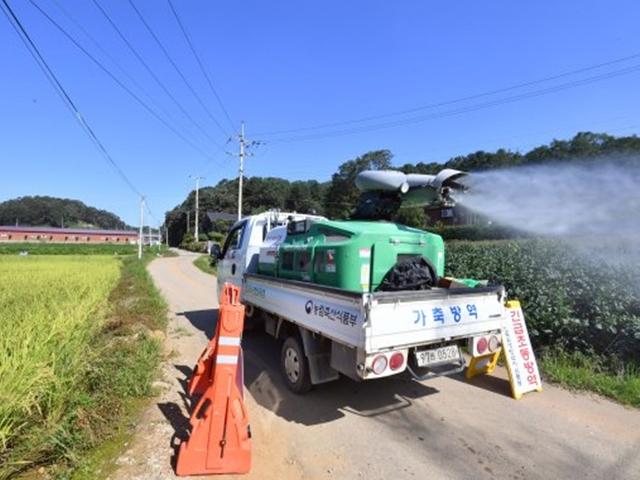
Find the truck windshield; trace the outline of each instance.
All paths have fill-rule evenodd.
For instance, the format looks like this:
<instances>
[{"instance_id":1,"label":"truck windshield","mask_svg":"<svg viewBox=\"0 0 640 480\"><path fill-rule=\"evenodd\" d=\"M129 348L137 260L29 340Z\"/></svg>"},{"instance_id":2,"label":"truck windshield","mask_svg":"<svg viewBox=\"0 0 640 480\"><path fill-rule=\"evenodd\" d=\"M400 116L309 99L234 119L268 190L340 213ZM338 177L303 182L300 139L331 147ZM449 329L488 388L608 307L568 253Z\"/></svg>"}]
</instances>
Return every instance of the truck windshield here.
<instances>
[{"instance_id":1,"label":"truck windshield","mask_svg":"<svg viewBox=\"0 0 640 480\"><path fill-rule=\"evenodd\" d=\"M229 232L225 241L222 252L221 257L224 258L226 257L229 251L237 249L241 247L243 241L246 222L246 220L233 226Z\"/></svg>"}]
</instances>

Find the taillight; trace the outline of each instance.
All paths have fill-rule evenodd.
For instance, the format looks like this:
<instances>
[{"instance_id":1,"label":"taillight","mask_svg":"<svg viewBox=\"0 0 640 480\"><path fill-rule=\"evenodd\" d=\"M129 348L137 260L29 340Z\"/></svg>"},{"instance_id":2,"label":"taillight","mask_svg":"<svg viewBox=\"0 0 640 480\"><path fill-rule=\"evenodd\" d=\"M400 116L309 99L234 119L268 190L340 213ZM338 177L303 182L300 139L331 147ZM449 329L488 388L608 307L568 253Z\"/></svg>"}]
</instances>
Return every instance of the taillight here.
<instances>
[{"instance_id":1,"label":"taillight","mask_svg":"<svg viewBox=\"0 0 640 480\"><path fill-rule=\"evenodd\" d=\"M485 337L481 337L477 342L476 349L477 347L478 354L484 354L488 347L488 342L486 338Z\"/></svg>"},{"instance_id":2,"label":"taillight","mask_svg":"<svg viewBox=\"0 0 640 480\"><path fill-rule=\"evenodd\" d=\"M372 363L372 367L371 367L374 374L379 375L383 373L387 366L388 361L387 360L386 356L382 355L378 355L380 356L375 357Z\"/></svg>"},{"instance_id":3,"label":"taillight","mask_svg":"<svg viewBox=\"0 0 640 480\"><path fill-rule=\"evenodd\" d=\"M389 364L389 368L394 371L398 369L403 365L404 361L404 357L402 353L398 352L396 352L390 357Z\"/></svg>"},{"instance_id":4,"label":"taillight","mask_svg":"<svg viewBox=\"0 0 640 480\"><path fill-rule=\"evenodd\" d=\"M489 337L488 347L491 352L495 352L500 346L500 341L496 335L491 335L490 339Z\"/></svg>"}]
</instances>

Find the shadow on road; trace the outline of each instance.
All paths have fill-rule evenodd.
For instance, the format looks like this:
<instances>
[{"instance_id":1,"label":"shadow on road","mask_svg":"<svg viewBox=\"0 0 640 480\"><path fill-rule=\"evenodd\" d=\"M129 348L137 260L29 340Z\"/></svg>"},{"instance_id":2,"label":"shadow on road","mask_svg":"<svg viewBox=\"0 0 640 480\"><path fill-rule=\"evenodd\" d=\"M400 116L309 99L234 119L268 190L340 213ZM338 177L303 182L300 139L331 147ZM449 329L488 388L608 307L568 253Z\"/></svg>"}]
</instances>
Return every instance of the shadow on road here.
<instances>
[{"instance_id":1,"label":"shadow on road","mask_svg":"<svg viewBox=\"0 0 640 480\"><path fill-rule=\"evenodd\" d=\"M507 397L511 397L511 388L509 382L509 380L492 375L484 374L468 379L465 377L464 372L448 377L450 378L463 383Z\"/></svg>"},{"instance_id":2,"label":"shadow on road","mask_svg":"<svg viewBox=\"0 0 640 480\"><path fill-rule=\"evenodd\" d=\"M183 404L183 409L176 402L161 402L157 404L158 408L165 417L173 429L174 432L170 440L170 447L174 450L170 460L172 468L175 470L180 444L189 438L191 426L189 416L183 414L183 411L188 412L190 416L192 411L196 406L200 397L196 395L192 397L187 394L188 383L193 371L192 367L185 365L174 364L175 369L180 373L177 379L181 386L182 390L179 394Z\"/></svg>"},{"instance_id":3,"label":"shadow on road","mask_svg":"<svg viewBox=\"0 0 640 480\"><path fill-rule=\"evenodd\" d=\"M213 335L218 316L218 308L210 309L187 311L176 313L180 316L183 316L196 328L204 333L210 339Z\"/></svg>"},{"instance_id":4,"label":"shadow on road","mask_svg":"<svg viewBox=\"0 0 640 480\"><path fill-rule=\"evenodd\" d=\"M282 380L279 368L280 347L278 341L258 330L245 333L242 342L245 360L244 365L245 386L257 403L288 421L309 425L325 423L341 418L348 412L355 415L371 417L404 409L412 405L413 400L437 393L437 389L416 382L407 376L400 376L368 382L358 382L345 378L315 387L312 391L304 395L296 395L289 391ZM219 309L207 309L178 313L189 320L191 324L211 338L215 329ZM184 388L192 367L175 365L183 375L179 380ZM184 405L190 405L189 399L183 394Z\"/></svg>"},{"instance_id":5,"label":"shadow on road","mask_svg":"<svg viewBox=\"0 0 640 480\"><path fill-rule=\"evenodd\" d=\"M256 402L288 421L309 425L325 423L339 419L349 413L361 416L373 417L400 410L410 407L415 399L421 398L438 392L438 390L416 382L409 378L400 376L368 382L356 382L348 378L341 378L336 381L316 386L312 391L304 395L296 395L289 391L282 380L279 367L280 348L278 342L263 333L257 332L244 336L243 345L245 360L245 385Z\"/></svg>"}]
</instances>

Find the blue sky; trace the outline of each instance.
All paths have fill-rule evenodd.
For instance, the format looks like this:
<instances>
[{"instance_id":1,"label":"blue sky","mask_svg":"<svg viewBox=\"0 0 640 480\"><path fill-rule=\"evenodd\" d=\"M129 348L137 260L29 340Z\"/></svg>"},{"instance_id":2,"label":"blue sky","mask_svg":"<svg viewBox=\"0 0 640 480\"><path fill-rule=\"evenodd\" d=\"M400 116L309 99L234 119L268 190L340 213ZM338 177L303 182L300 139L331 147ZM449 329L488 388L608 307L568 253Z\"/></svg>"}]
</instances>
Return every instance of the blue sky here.
<instances>
[{"instance_id":1,"label":"blue sky","mask_svg":"<svg viewBox=\"0 0 640 480\"><path fill-rule=\"evenodd\" d=\"M582 130L603 131L622 136L640 132L639 72L494 107L354 134L285 142L275 141L299 134L268 135L264 133L374 116L472 95L640 53L640 38L637 33L640 5L634 1L493 2L355 1L295 2L174 0L175 6L236 127L244 119L248 138L264 141L246 163L246 175L271 175L294 179L328 180L339 164L371 149L388 148L395 154L394 162L445 161L452 156L502 147L523 151L554 138L567 138ZM91 1L34 0L120 79L149 103L160 107L172 125L207 152L215 153L213 161L205 158L143 109L53 27L27 0L8 0L68 92L112 155L138 189L146 195L156 220L182 200L193 186L189 174L205 174L205 186L237 175L237 161L223 152L237 149L211 120L151 38L127 1L98 0L183 108L223 149L216 147L180 111L127 48ZM113 211L133 225L137 222L137 199L91 144L38 68L5 17L1 15L0 140L0 201L22 195L42 194L81 199L88 204ZM226 130L231 130L184 40L166 1L133 0L198 94ZM640 64L640 58L528 88L418 113L425 115L478 104ZM141 90L61 12L56 2L63 6L145 91ZM342 126L304 133L323 133L346 128ZM399 115L381 121L404 119L414 115Z\"/></svg>"}]
</instances>

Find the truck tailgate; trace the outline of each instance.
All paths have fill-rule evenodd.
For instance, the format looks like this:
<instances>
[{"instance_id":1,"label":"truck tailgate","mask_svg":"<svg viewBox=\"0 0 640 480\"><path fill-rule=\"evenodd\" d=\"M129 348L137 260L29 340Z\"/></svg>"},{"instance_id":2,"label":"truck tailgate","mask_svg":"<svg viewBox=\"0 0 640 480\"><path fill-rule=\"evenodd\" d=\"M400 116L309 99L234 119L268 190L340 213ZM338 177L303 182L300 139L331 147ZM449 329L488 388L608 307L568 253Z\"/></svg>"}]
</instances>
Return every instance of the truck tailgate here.
<instances>
[{"instance_id":1,"label":"truck tailgate","mask_svg":"<svg viewBox=\"0 0 640 480\"><path fill-rule=\"evenodd\" d=\"M426 291L404 292L379 292L372 294L365 336L366 349L368 353L388 348L408 347L500 329L504 312L503 300L504 288L500 287L445 289L438 288Z\"/></svg>"}]
</instances>

